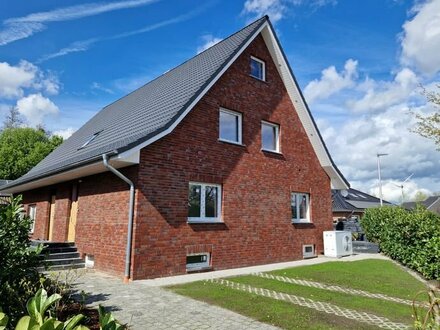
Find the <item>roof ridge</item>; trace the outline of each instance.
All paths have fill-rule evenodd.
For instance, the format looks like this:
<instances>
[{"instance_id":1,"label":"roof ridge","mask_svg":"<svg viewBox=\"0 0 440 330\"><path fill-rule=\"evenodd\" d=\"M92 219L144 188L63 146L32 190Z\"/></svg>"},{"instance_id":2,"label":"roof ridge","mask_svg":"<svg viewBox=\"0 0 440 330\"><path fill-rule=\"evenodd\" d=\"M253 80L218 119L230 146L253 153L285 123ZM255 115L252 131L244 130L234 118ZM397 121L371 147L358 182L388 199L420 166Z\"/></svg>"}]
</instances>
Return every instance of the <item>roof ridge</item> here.
<instances>
[{"instance_id":1,"label":"roof ridge","mask_svg":"<svg viewBox=\"0 0 440 330\"><path fill-rule=\"evenodd\" d=\"M130 92L129 93L124 95L103 107L101 110L106 108L110 106L124 98L134 93L140 89L175 70L184 65L188 62L198 57L206 52L216 46L218 46L230 38L236 35L244 30L249 27L260 21L264 21L269 19L269 15L264 15L264 16L258 19L247 25L241 29L227 36L217 43L213 45L201 52L172 68L156 77Z\"/></svg>"}]
</instances>

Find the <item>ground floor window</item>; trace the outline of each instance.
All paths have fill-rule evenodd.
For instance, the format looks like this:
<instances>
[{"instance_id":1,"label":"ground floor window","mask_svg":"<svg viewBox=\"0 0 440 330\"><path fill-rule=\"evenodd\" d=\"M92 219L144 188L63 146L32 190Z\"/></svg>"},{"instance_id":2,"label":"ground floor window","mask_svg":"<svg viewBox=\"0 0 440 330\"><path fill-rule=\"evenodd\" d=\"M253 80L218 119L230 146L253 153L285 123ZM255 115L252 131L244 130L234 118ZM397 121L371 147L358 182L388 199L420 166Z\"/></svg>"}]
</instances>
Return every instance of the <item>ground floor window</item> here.
<instances>
[{"instance_id":1,"label":"ground floor window","mask_svg":"<svg viewBox=\"0 0 440 330\"><path fill-rule=\"evenodd\" d=\"M188 222L221 222L221 186L216 184L210 184L190 182L189 184L188 203Z\"/></svg>"},{"instance_id":2,"label":"ground floor window","mask_svg":"<svg viewBox=\"0 0 440 330\"><path fill-rule=\"evenodd\" d=\"M210 267L210 254L208 253L200 253L198 254L193 254L187 255L186 260L186 267L188 271L201 269Z\"/></svg>"},{"instance_id":3,"label":"ground floor window","mask_svg":"<svg viewBox=\"0 0 440 330\"><path fill-rule=\"evenodd\" d=\"M310 222L309 202L310 198L309 199L309 194L305 193L292 193L291 196L291 203L292 221L297 223L300 222Z\"/></svg>"},{"instance_id":4,"label":"ground floor window","mask_svg":"<svg viewBox=\"0 0 440 330\"><path fill-rule=\"evenodd\" d=\"M30 230L30 233L33 233L35 228L36 210L36 205L30 205L28 210L28 214L29 218L33 221L32 222Z\"/></svg>"}]
</instances>

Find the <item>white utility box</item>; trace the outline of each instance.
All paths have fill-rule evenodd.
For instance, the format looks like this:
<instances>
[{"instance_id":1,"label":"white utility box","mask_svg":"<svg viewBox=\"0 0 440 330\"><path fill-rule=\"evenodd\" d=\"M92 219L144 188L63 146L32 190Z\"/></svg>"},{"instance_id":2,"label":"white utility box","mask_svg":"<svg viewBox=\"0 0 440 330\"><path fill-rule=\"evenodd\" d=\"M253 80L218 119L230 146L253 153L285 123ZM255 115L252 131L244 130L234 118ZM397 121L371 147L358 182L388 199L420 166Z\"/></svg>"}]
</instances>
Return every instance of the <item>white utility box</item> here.
<instances>
[{"instance_id":1,"label":"white utility box","mask_svg":"<svg viewBox=\"0 0 440 330\"><path fill-rule=\"evenodd\" d=\"M330 257L339 257L348 256L352 254L352 236L351 232L347 231L323 231L324 251L324 255Z\"/></svg>"}]
</instances>

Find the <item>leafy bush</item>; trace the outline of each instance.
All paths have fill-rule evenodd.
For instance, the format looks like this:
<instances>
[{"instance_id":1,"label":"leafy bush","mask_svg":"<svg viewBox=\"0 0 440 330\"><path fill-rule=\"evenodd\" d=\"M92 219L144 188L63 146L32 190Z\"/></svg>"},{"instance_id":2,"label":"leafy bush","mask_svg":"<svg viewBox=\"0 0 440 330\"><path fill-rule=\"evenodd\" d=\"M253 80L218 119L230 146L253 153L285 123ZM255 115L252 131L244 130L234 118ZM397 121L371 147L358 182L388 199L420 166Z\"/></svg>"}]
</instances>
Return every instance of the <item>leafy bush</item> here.
<instances>
[{"instance_id":1,"label":"leafy bush","mask_svg":"<svg viewBox=\"0 0 440 330\"><path fill-rule=\"evenodd\" d=\"M54 308L56 303L62 298L59 294L55 294L48 296L46 291L41 287L35 295L28 300L26 307L28 315L22 317L19 321L14 330L89 330L89 328L80 324L84 317L81 313L73 316L65 322L60 321L55 317L52 314L50 310ZM99 321L101 330L124 330L126 327L118 323L111 313L106 313L103 307L99 305ZM8 323L8 317L0 311L0 330L4 330Z\"/></svg>"},{"instance_id":2,"label":"leafy bush","mask_svg":"<svg viewBox=\"0 0 440 330\"><path fill-rule=\"evenodd\" d=\"M0 308L10 317L11 323L15 324L18 318L24 314L27 300L37 291L40 285L40 277L36 268L42 265L42 261L38 255L41 251L41 247L32 249L30 245L29 232L32 221L29 217L23 215L23 208L21 204L21 198L20 196L13 199L8 205L0 206L0 298Z\"/></svg>"},{"instance_id":3,"label":"leafy bush","mask_svg":"<svg viewBox=\"0 0 440 330\"><path fill-rule=\"evenodd\" d=\"M368 240L379 244L382 251L388 256L417 271L429 279L440 279L440 216L433 213L420 206L411 212L399 207L385 207L368 209L361 221L362 227L366 234Z\"/></svg>"}]
</instances>

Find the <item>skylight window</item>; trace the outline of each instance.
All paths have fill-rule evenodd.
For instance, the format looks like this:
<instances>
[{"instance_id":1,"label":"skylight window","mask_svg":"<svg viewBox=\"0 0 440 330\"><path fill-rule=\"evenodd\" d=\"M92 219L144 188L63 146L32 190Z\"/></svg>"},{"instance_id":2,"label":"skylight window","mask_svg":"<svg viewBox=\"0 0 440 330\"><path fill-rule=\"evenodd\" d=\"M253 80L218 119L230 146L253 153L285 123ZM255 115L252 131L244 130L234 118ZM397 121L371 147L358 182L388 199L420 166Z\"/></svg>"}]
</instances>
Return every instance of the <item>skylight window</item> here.
<instances>
[{"instance_id":1,"label":"skylight window","mask_svg":"<svg viewBox=\"0 0 440 330\"><path fill-rule=\"evenodd\" d=\"M101 132L96 132L98 133L94 133L82 146L78 148L78 150L82 149L88 146L100 133Z\"/></svg>"}]
</instances>

